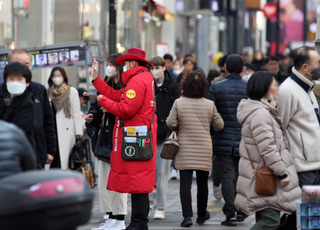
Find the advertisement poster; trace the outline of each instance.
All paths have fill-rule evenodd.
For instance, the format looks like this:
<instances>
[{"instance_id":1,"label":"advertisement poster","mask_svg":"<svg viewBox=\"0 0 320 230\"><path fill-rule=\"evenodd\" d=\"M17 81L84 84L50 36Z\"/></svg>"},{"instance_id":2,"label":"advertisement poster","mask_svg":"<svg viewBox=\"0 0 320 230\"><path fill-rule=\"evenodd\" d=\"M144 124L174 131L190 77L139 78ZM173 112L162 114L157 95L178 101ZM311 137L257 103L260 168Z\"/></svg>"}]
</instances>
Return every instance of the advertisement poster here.
<instances>
[{"instance_id":1,"label":"advertisement poster","mask_svg":"<svg viewBox=\"0 0 320 230\"><path fill-rule=\"evenodd\" d=\"M46 54L37 54L36 57L36 66L46 66L47 64L47 58Z\"/></svg>"},{"instance_id":2,"label":"advertisement poster","mask_svg":"<svg viewBox=\"0 0 320 230\"><path fill-rule=\"evenodd\" d=\"M71 52L70 50L71 62L78 62L79 60L79 51L77 50L72 50Z\"/></svg>"},{"instance_id":3,"label":"advertisement poster","mask_svg":"<svg viewBox=\"0 0 320 230\"><path fill-rule=\"evenodd\" d=\"M58 53L48 53L48 64L50 65L54 65L58 64L59 60L58 59Z\"/></svg>"},{"instance_id":4,"label":"advertisement poster","mask_svg":"<svg viewBox=\"0 0 320 230\"><path fill-rule=\"evenodd\" d=\"M60 63L68 63L70 59L69 58L69 52L60 52L59 55L59 59Z\"/></svg>"}]
</instances>

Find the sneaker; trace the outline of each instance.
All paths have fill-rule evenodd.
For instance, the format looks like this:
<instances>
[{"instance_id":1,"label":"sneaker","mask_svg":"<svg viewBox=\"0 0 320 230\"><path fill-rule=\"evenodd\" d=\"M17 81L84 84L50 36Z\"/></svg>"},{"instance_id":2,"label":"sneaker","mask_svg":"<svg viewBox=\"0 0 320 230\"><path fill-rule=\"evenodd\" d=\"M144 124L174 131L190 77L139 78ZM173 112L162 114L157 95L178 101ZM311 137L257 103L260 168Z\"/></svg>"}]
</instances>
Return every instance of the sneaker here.
<instances>
[{"instance_id":1,"label":"sneaker","mask_svg":"<svg viewBox=\"0 0 320 230\"><path fill-rule=\"evenodd\" d=\"M109 230L115 228L117 224L117 220L115 219L110 219L106 221L106 228L105 226L106 230Z\"/></svg>"},{"instance_id":2,"label":"sneaker","mask_svg":"<svg viewBox=\"0 0 320 230\"><path fill-rule=\"evenodd\" d=\"M156 209L154 216L154 219L165 219L165 214L164 210L160 209Z\"/></svg>"},{"instance_id":3,"label":"sneaker","mask_svg":"<svg viewBox=\"0 0 320 230\"><path fill-rule=\"evenodd\" d=\"M109 218L109 214L105 214L103 217L104 220L108 220Z\"/></svg>"},{"instance_id":4,"label":"sneaker","mask_svg":"<svg viewBox=\"0 0 320 230\"><path fill-rule=\"evenodd\" d=\"M174 180L178 179L178 170L172 169L170 175L170 180Z\"/></svg>"},{"instance_id":5,"label":"sneaker","mask_svg":"<svg viewBox=\"0 0 320 230\"><path fill-rule=\"evenodd\" d=\"M226 226L237 226L237 222L235 217L229 218L231 217L227 217L225 221L221 222L221 225Z\"/></svg>"},{"instance_id":6,"label":"sneaker","mask_svg":"<svg viewBox=\"0 0 320 230\"><path fill-rule=\"evenodd\" d=\"M217 200L221 200L223 197L222 196L221 187L219 186L214 186L214 196Z\"/></svg>"},{"instance_id":7,"label":"sneaker","mask_svg":"<svg viewBox=\"0 0 320 230\"><path fill-rule=\"evenodd\" d=\"M151 203L150 201L149 208L149 212L148 216L149 218L151 214L155 209L155 203L153 202Z\"/></svg>"},{"instance_id":8,"label":"sneaker","mask_svg":"<svg viewBox=\"0 0 320 230\"><path fill-rule=\"evenodd\" d=\"M100 227L90 229L93 230L107 230L107 224L106 223L102 223L101 225L100 223Z\"/></svg>"},{"instance_id":9,"label":"sneaker","mask_svg":"<svg viewBox=\"0 0 320 230\"><path fill-rule=\"evenodd\" d=\"M116 224L114 228L110 228L110 229L115 230L125 230L126 229L125 222L124 220L118 220L117 219Z\"/></svg>"}]
</instances>

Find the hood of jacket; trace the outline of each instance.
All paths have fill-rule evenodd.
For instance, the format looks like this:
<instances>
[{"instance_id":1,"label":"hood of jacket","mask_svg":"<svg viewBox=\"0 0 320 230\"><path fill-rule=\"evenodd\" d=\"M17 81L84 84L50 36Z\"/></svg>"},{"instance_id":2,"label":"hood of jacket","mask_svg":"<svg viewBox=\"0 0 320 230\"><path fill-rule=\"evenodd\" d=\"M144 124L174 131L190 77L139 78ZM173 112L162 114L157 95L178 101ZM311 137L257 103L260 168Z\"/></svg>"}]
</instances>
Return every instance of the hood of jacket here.
<instances>
[{"instance_id":1,"label":"hood of jacket","mask_svg":"<svg viewBox=\"0 0 320 230\"><path fill-rule=\"evenodd\" d=\"M244 123L250 115L254 114L257 110L264 109L268 110L275 119L279 122L281 129L283 129L283 125L281 119L278 114L278 109L272 106L268 101L263 98L259 101L250 99L243 99L239 104L237 112L237 117L238 121L242 124L244 124Z\"/></svg>"},{"instance_id":2,"label":"hood of jacket","mask_svg":"<svg viewBox=\"0 0 320 230\"><path fill-rule=\"evenodd\" d=\"M131 78L141 72L148 71L148 67L138 66L133 68L129 70L128 70L122 74L122 79L124 84L127 85Z\"/></svg>"}]
</instances>

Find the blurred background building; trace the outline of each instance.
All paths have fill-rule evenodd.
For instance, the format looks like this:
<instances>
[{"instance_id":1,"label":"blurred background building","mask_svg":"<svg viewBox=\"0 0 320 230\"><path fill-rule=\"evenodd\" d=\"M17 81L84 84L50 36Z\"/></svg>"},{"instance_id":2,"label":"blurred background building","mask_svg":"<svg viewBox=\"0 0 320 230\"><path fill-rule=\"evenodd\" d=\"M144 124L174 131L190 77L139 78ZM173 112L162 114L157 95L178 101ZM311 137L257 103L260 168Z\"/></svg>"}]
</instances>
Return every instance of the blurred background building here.
<instances>
[{"instance_id":1,"label":"blurred background building","mask_svg":"<svg viewBox=\"0 0 320 230\"><path fill-rule=\"evenodd\" d=\"M219 52L226 53L241 53L248 61L253 59L254 52L259 49L265 54L271 54L284 55L303 44L313 45L316 29L317 10L320 0L277 0L115 0L116 20L116 42L111 50L124 53L131 47L139 47L145 50L148 59L156 55L162 56L166 53L170 53L179 58L187 54L193 55L199 67L206 73L218 63L213 63L213 57ZM0 0L0 49L9 48L42 46L81 40L101 40L108 44L109 36L109 0ZM77 86L81 83L79 77L84 70L89 71L84 67L65 67L73 85ZM33 71L35 80L45 84L50 72L50 68ZM279 7L279 14L272 12L275 7ZM106 46L107 54L110 47Z\"/></svg>"}]
</instances>

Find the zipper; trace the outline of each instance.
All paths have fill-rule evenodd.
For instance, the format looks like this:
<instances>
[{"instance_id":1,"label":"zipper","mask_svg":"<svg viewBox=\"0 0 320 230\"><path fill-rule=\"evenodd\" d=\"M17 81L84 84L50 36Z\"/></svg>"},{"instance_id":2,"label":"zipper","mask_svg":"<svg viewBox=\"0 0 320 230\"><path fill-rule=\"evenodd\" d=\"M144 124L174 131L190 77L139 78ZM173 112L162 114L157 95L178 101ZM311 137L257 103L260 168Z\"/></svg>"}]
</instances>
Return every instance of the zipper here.
<instances>
[{"instance_id":1,"label":"zipper","mask_svg":"<svg viewBox=\"0 0 320 230\"><path fill-rule=\"evenodd\" d=\"M303 155L305 160L307 160L307 158L305 152L303 139L302 134L301 132L300 134L302 146Z\"/></svg>"}]
</instances>

